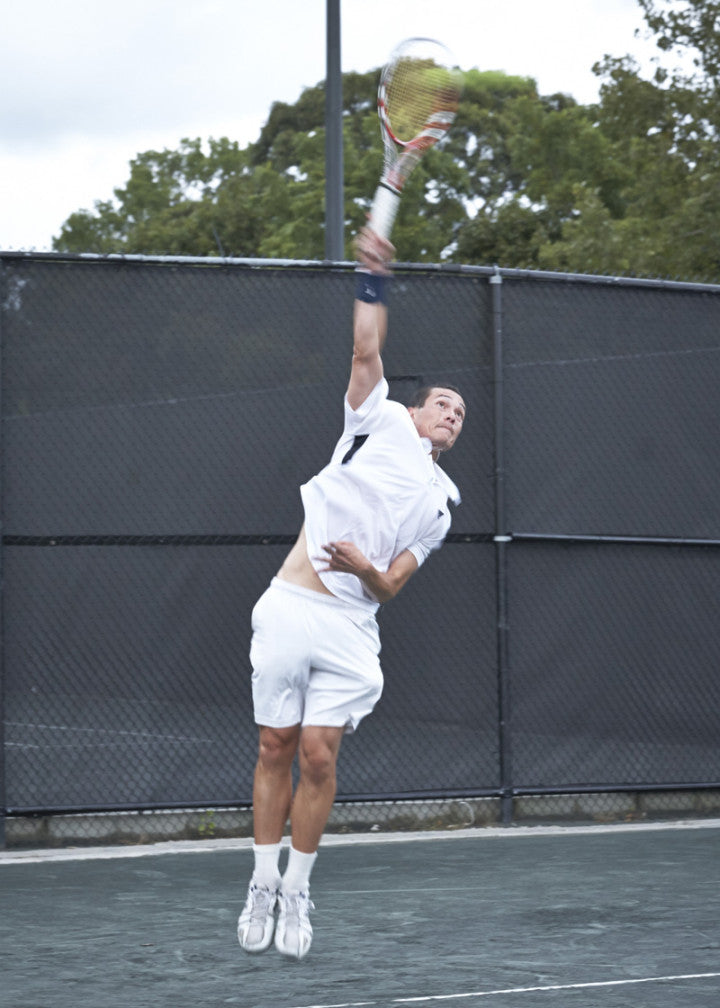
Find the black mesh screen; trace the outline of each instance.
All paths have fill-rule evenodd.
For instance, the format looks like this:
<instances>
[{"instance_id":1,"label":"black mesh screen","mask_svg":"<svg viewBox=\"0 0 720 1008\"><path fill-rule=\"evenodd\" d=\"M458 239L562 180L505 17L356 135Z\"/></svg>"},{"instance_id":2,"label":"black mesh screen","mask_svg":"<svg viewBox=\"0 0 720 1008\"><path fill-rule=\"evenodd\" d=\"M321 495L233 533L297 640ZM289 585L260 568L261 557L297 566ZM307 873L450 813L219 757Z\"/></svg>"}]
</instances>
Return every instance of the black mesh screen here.
<instances>
[{"instance_id":1,"label":"black mesh screen","mask_svg":"<svg viewBox=\"0 0 720 1008\"><path fill-rule=\"evenodd\" d=\"M464 435L443 463L463 494L447 544L380 613L385 692L375 712L342 747L339 797L427 796L609 787L703 785L720 781L716 747L720 689L718 464L720 348L720 289L479 270L400 268L392 284L390 334L384 359L393 397L405 402L420 383L459 385L469 409ZM256 744L248 661L251 610L293 542L302 520L298 487L326 463L339 432L351 351L352 271L339 266L2 256L3 646L5 805L12 811L250 803Z\"/></svg>"},{"instance_id":2,"label":"black mesh screen","mask_svg":"<svg viewBox=\"0 0 720 1008\"><path fill-rule=\"evenodd\" d=\"M718 491L717 436L720 431L720 401L715 392L720 379L718 295L685 290L574 283L512 281L504 291L504 353L507 386L506 443L508 470L508 525L516 531L718 538L720 521L714 499Z\"/></svg>"}]
</instances>

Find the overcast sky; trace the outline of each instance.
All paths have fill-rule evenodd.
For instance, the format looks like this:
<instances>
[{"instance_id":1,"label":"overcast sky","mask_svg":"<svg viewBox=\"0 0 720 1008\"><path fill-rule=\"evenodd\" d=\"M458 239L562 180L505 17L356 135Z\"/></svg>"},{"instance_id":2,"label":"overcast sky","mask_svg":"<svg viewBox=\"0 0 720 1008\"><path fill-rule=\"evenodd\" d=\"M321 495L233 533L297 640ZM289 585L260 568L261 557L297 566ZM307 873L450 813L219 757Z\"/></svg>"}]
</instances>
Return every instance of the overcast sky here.
<instances>
[{"instance_id":1,"label":"overcast sky","mask_svg":"<svg viewBox=\"0 0 720 1008\"><path fill-rule=\"evenodd\" d=\"M142 150L176 148L182 138L229 136L243 146L256 139L274 100L294 103L304 89L325 79L325 0L5 0L0 21L0 64L4 81L0 94L0 249L47 251L69 213L109 198L129 178L129 162ZM633 34L645 26L637 0L341 0L341 69L364 71L383 65L396 42L415 34L439 38L452 50L461 69L495 69L536 79L541 94L565 91L584 104L597 99L598 85L591 66L605 55L634 55L645 68L655 48Z\"/></svg>"}]
</instances>

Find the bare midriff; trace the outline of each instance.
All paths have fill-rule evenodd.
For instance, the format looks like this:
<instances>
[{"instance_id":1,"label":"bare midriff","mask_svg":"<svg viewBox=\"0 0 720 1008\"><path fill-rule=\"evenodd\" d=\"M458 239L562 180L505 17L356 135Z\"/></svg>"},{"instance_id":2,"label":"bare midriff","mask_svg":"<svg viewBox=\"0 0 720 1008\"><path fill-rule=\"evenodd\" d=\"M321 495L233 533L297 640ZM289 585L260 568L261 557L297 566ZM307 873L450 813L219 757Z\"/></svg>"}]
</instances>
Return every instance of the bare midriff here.
<instances>
[{"instance_id":1,"label":"bare midriff","mask_svg":"<svg viewBox=\"0 0 720 1008\"><path fill-rule=\"evenodd\" d=\"M328 595L332 594L325 586L312 565L308 555L304 524L297 539L277 574L278 578L296 585Z\"/></svg>"}]
</instances>

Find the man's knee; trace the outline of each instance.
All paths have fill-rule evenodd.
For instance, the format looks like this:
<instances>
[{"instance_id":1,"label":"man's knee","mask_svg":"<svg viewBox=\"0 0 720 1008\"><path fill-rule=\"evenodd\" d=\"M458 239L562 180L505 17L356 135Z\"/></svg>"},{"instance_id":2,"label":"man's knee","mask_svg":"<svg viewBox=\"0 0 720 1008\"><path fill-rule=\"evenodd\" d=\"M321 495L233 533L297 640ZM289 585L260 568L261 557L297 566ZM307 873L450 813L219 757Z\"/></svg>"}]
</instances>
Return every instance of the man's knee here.
<instances>
[{"instance_id":1,"label":"man's knee","mask_svg":"<svg viewBox=\"0 0 720 1008\"><path fill-rule=\"evenodd\" d=\"M300 771L307 779L319 784L334 777L342 733L342 729L318 728L310 727L303 730L300 740L299 751Z\"/></svg>"},{"instance_id":2,"label":"man's knee","mask_svg":"<svg viewBox=\"0 0 720 1008\"><path fill-rule=\"evenodd\" d=\"M259 751L258 762L265 769L289 769L296 753L300 734L300 725L289 728L274 728L266 726L261 726L259 734Z\"/></svg>"}]
</instances>

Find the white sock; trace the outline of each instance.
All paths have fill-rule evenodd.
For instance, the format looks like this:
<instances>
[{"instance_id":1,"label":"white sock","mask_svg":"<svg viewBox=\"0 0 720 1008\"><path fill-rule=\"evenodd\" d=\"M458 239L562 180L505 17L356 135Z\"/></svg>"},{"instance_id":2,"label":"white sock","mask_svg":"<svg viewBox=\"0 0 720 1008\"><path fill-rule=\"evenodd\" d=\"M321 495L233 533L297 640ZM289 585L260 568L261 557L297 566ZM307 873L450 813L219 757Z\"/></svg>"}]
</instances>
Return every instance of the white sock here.
<instances>
[{"instance_id":1,"label":"white sock","mask_svg":"<svg viewBox=\"0 0 720 1008\"><path fill-rule=\"evenodd\" d=\"M258 884L273 888L278 886L281 878L279 868L279 860L281 848L281 842L274 844L253 844L254 864L253 881Z\"/></svg>"},{"instance_id":2,"label":"white sock","mask_svg":"<svg viewBox=\"0 0 720 1008\"><path fill-rule=\"evenodd\" d=\"M287 867L282 880L282 886L285 891L302 892L308 892L311 872L317 856L317 852L309 854L297 851L291 844Z\"/></svg>"}]
</instances>

